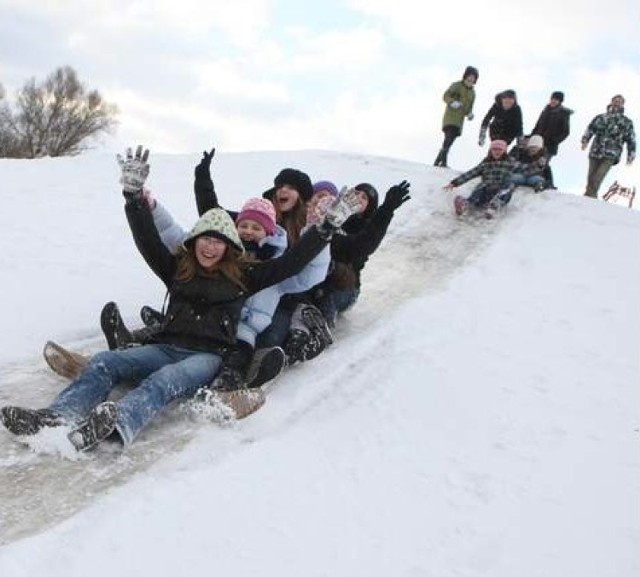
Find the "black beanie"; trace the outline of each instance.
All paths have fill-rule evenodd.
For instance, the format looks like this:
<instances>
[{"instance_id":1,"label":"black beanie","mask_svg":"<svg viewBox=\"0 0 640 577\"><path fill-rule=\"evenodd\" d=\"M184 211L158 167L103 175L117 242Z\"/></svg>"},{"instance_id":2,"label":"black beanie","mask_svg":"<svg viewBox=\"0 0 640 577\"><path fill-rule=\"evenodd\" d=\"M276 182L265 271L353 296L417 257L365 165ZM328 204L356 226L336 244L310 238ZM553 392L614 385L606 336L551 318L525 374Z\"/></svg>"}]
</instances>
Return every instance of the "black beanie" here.
<instances>
[{"instance_id":1,"label":"black beanie","mask_svg":"<svg viewBox=\"0 0 640 577\"><path fill-rule=\"evenodd\" d=\"M553 91L550 98L553 99L555 99L558 100L561 104L564 100L564 93L561 91Z\"/></svg>"},{"instance_id":2,"label":"black beanie","mask_svg":"<svg viewBox=\"0 0 640 577\"><path fill-rule=\"evenodd\" d=\"M284 185L288 185L296 189L304 202L309 201L313 194L313 185L308 175L300 170L289 168L285 168L274 178L274 184L276 189Z\"/></svg>"},{"instance_id":3,"label":"black beanie","mask_svg":"<svg viewBox=\"0 0 640 577\"><path fill-rule=\"evenodd\" d=\"M475 76L476 82L477 82L479 78L479 74L477 68L476 68L472 66L467 66L465 69L462 79L464 80L467 76L471 75Z\"/></svg>"}]
</instances>

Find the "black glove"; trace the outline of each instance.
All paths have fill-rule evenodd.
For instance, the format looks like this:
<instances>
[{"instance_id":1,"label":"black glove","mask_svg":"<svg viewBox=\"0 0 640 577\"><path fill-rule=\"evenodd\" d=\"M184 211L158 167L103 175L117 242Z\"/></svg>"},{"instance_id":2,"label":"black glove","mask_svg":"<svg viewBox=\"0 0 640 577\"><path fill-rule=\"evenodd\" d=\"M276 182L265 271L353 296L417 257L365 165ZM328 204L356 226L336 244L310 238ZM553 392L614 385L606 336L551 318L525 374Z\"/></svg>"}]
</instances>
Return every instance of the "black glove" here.
<instances>
[{"instance_id":1,"label":"black glove","mask_svg":"<svg viewBox=\"0 0 640 577\"><path fill-rule=\"evenodd\" d=\"M202 159L195 169L195 175L196 179L211 179L210 169L211 163L215 153L215 146L210 152L204 151Z\"/></svg>"},{"instance_id":2,"label":"black glove","mask_svg":"<svg viewBox=\"0 0 640 577\"><path fill-rule=\"evenodd\" d=\"M409 194L410 183L404 180L399 184L393 186L387 191L383 205L394 211L398 208L405 202L411 198Z\"/></svg>"}]
</instances>

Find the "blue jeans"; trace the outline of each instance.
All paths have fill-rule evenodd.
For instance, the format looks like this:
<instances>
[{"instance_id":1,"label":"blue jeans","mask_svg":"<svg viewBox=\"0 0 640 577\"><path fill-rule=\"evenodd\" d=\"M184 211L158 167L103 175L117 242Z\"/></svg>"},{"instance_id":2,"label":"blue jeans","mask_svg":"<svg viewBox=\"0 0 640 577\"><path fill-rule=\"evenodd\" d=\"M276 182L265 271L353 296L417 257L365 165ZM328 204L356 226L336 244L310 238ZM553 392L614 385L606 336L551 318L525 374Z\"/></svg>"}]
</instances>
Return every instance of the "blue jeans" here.
<instances>
[{"instance_id":1,"label":"blue jeans","mask_svg":"<svg viewBox=\"0 0 640 577\"><path fill-rule=\"evenodd\" d=\"M535 187L539 185L545 184L545 178L541 175L536 175L526 176L521 173L513 173L511 177L511 181L514 186L524 186Z\"/></svg>"},{"instance_id":2,"label":"blue jeans","mask_svg":"<svg viewBox=\"0 0 640 577\"><path fill-rule=\"evenodd\" d=\"M338 312L343 312L355 304L359 296L360 290L359 288L356 288L352 290L337 290L332 293L333 300L335 305Z\"/></svg>"},{"instance_id":3,"label":"blue jeans","mask_svg":"<svg viewBox=\"0 0 640 577\"><path fill-rule=\"evenodd\" d=\"M70 421L76 422L85 418L96 405L105 401L118 383L127 382L140 383L117 402L117 419L116 428L125 445L131 443L142 428L171 402L177 399L193 395L198 389L211 383L218 371L221 361L220 355L181 348L172 345L152 344L127 349L101 352L94 356L78 378L59 394L49 407Z\"/></svg>"},{"instance_id":4,"label":"blue jeans","mask_svg":"<svg viewBox=\"0 0 640 577\"><path fill-rule=\"evenodd\" d=\"M360 290L358 287L351 290L329 290L319 299L315 303L320 310L327 321L328 325L332 328L334 327L337 314L343 312L355 304L359 296Z\"/></svg>"}]
</instances>

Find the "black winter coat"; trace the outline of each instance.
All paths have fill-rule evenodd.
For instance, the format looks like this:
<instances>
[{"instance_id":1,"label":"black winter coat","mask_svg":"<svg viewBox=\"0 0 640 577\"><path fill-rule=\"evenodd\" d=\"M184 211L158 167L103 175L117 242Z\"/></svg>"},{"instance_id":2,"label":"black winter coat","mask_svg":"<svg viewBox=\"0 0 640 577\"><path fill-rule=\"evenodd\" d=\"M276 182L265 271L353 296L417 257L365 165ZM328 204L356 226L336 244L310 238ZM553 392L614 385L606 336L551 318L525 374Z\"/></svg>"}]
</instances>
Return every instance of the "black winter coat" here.
<instances>
[{"instance_id":1,"label":"black winter coat","mask_svg":"<svg viewBox=\"0 0 640 577\"><path fill-rule=\"evenodd\" d=\"M570 116L574 111L561 105L554 107L547 105L542 111L531 134L537 134L543 137L546 149L552 156L557 154L559 144L565 140L570 134Z\"/></svg>"},{"instance_id":2,"label":"black winter coat","mask_svg":"<svg viewBox=\"0 0 640 577\"><path fill-rule=\"evenodd\" d=\"M125 203L125 211L136 245L147 263L167 287L170 297L162 329L153 338L153 342L170 344L194 350L225 354L236 348L236 332L243 304L247 297L267 287L280 282L296 274L323 249L327 241L320 237L315 227L308 230L294 247L286 251L281 257L255 263L246 263L242 270L242 281L246 291L222 275L212 278L197 275L188 281L180 282L174 279L178 260L162 243L146 201L139 199Z\"/></svg>"},{"instance_id":3,"label":"black winter coat","mask_svg":"<svg viewBox=\"0 0 640 577\"><path fill-rule=\"evenodd\" d=\"M197 171L194 180L194 191L198 213L201 216L210 209L215 208L222 208L219 203L213 182L210 176L199 175ZM235 221L239 213L238 211L232 211L225 209L230 216Z\"/></svg>"},{"instance_id":4,"label":"black winter coat","mask_svg":"<svg viewBox=\"0 0 640 577\"><path fill-rule=\"evenodd\" d=\"M490 140L504 140L509 144L516 138L523 136L523 123L521 107L516 103L506 111L502 106L501 101L501 93L495 97L495 102L491 107L483 119L481 125L481 132L489 128Z\"/></svg>"}]
</instances>

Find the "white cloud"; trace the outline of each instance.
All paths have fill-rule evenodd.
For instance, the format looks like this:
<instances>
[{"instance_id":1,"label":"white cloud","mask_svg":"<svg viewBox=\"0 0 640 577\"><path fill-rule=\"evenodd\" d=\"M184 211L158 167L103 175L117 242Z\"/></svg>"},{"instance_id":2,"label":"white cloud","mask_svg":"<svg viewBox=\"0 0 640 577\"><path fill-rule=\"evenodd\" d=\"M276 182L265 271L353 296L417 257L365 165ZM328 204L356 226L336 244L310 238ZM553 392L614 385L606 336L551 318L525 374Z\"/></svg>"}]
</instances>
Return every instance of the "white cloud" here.
<instances>
[{"instance_id":1,"label":"white cloud","mask_svg":"<svg viewBox=\"0 0 640 577\"><path fill-rule=\"evenodd\" d=\"M286 4L265 0L240 0L230 5L226 0L63 1L43 3L38 0L0 0L3 11L0 36L21 38L21 26L39 25L42 29L10 57L0 56L2 80L9 93L31 75L41 79L58 65L74 65L83 81L121 108L119 132L110 142L116 147L139 140L167 153L199 150L211 142L230 150L323 148L402 157L431 163L441 142L442 92L471 63L480 69L475 121L468 124L451 152L455 167L466 168L478 159L477 133L480 121L498 90L515 88L525 115L525 130L531 128L552 90L565 90L567 105L576 111L572 119L572 134L555 162L572 167L572 182L581 182L586 168L585 155L576 144L590 117L603 110L610 97L619 91L627 97L629 115L640 118L640 69L635 32L640 8L629 0L614 0L597 8L572 0L564 3L541 0L533 4L495 0L489 5L463 0L448 5L443 16L426 3L406 0L350 0L338 7L344 14L329 14L321 24L299 12L287 21Z\"/></svg>"},{"instance_id":2,"label":"white cloud","mask_svg":"<svg viewBox=\"0 0 640 577\"><path fill-rule=\"evenodd\" d=\"M457 0L443 9L435 9L433 5L416 0L349 0L350 7L377 21L394 35L422 49L458 51L462 48L479 58L495 61L517 62L525 58L536 61L579 55L584 48L599 38L612 34L628 38L629 42L637 42L636 30L640 21L640 9L636 0L611 0L606 6L596 3L586 3L581 0L538 0L534 3L510 0L492 0L489 4L472 0Z\"/></svg>"}]
</instances>

